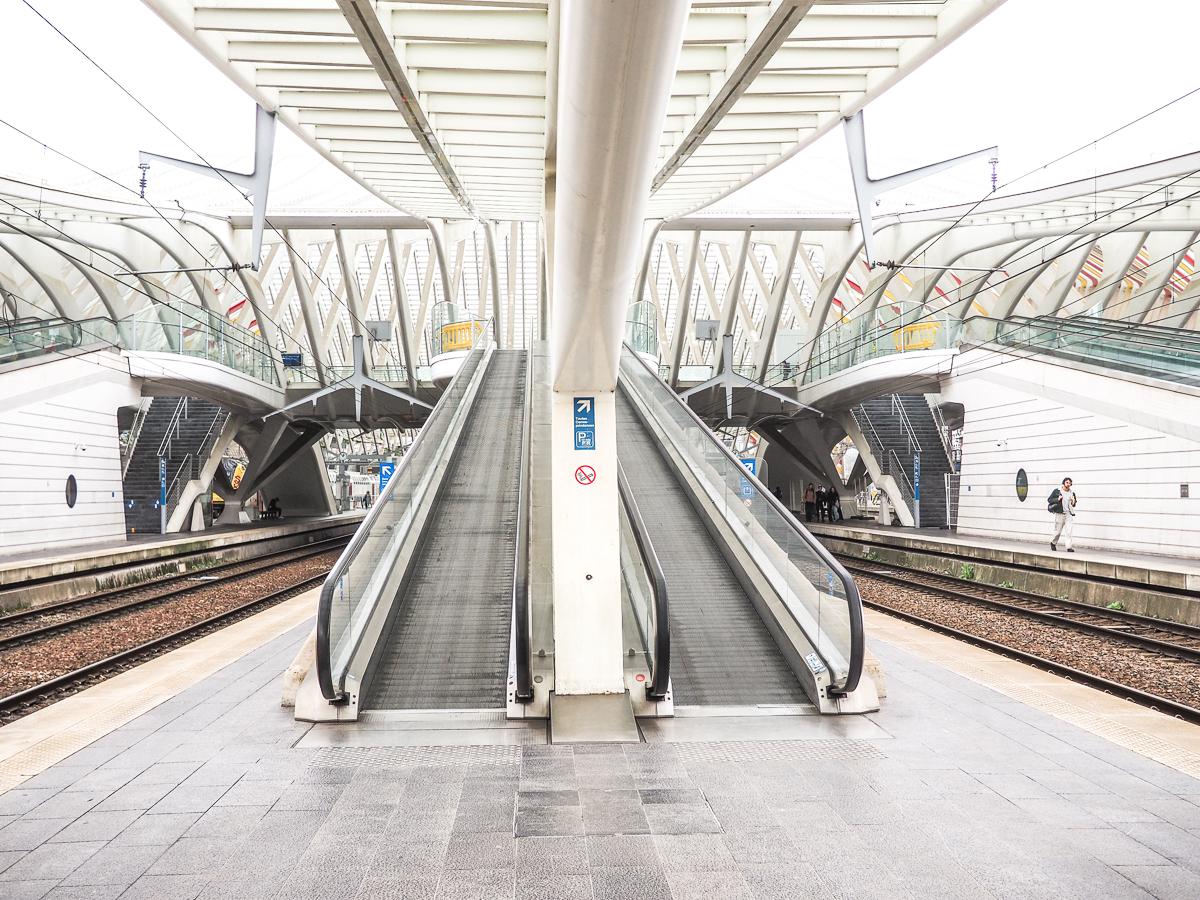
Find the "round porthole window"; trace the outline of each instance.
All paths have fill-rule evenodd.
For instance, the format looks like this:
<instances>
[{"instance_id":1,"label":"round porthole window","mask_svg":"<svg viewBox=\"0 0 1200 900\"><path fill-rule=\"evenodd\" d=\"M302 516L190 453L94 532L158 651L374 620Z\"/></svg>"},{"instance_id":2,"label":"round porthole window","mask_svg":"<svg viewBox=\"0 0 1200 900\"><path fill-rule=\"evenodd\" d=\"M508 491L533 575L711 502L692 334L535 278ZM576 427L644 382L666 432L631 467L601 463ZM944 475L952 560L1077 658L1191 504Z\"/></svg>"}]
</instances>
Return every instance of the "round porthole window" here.
<instances>
[{"instance_id":1,"label":"round porthole window","mask_svg":"<svg viewBox=\"0 0 1200 900\"><path fill-rule=\"evenodd\" d=\"M74 474L68 476L65 489L65 496L68 507L73 508L77 502L78 496L78 486Z\"/></svg>"},{"instance_id":2,"label":"round porthole window","mask_svg":"<svg viewBox=\"0 0 1200 900\"><path fill-rule=\"evenodd\" d=\"M1015 485L1017 498L1023 503L1027 498L1029 490L1029 484L1026 471L1023 468L1018 470Z\"/></svg>"}]
</instances>

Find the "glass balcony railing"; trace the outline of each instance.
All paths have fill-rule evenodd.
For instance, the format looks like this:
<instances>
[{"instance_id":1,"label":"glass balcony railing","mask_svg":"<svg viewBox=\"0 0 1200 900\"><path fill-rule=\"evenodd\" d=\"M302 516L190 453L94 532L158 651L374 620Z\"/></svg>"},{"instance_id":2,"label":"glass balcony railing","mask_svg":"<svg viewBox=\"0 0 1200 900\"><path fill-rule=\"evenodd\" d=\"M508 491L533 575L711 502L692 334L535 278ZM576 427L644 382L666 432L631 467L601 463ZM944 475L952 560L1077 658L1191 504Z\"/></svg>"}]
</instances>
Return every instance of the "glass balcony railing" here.
<instances>
[{"instance_id":1,"label":"glass balcony railing","mask_svg":"<svg viewBox=\"0 0 1200 900\"><path fill-rule=\"evenodd\" d=\"M852 578L743 465L641 357L626 346L620 361L620 383L636 398L704 486L708 501L715 505L771 585L820 658L807 660L814 673L827 668L833 692L850 692L858 685L863 657L862 604Z\"/></svg>"},{"instance_id":2,"label":"glass balcony railing","mask_svg":"<svg viewBox=\"0 0 1200 900\"><path fill-rule=\"evenodd\" d=\"M826 378L864 362L908 352L952 349L957 345L961 332L962 321L947 314L933 317L923 317L912 323L881 325L874 321L854 323L826 330L818 337L808 366L804 374L803 383L808 384Z\"/></svg>"},{"instance_id":3,"label":"glass balcony railing","mask_svg":"<svg viewBox=\"0 0 1200 900\"><path fill-rule=\"evenodd\" d=\"M1088 317L1013 317L1003 320L975 316L965 321L964 342L972 344L999 344L1032 352L1066 358L1153 378L1184 384L1200 385L1200 332L1152 325L1140 325Z\"/></svg>"},{"instance_id":4,"label":"glass balcony railing","mask_svg":"<svg viewBox=\"0 0 1200 900\"><path fill-rule=\"evenodd\" d=\"M117 327L113 321L105 318L96 318L74 321L57 318L44 319L25 319L0 323L0 364L58 353L84 346L99 344L113 346L118 344L119 337Z\"/></svg>"}]
</instances>

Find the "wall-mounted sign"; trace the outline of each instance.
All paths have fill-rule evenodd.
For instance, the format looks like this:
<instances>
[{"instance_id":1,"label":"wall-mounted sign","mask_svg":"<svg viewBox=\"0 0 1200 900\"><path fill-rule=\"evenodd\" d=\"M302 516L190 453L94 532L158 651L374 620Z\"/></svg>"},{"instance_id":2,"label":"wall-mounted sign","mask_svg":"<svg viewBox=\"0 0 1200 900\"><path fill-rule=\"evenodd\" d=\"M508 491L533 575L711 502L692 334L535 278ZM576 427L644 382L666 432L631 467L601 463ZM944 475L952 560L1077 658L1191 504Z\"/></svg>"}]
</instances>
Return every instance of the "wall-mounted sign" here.
<instances>
[{"instance_id":1,"label":"wall-mounted sign","mask_svg":"<svg viewBox=\"0 0 1200 900\"><path fill-rule=\"evenodd\" d=\"M286 352L281 354L281 360L284 367L301 367L303 364L303 357L302 353L288 353Z\"/></svg>"},{"instance_id":2,"label":"wall-mounted sign","mask_svg":"<svg viewBox=\"0 0 1200 900\"><path fill-rule=\"evenodd\" d=\"M594 397L580 397L576 396L573 404L574 424L574 450L595 450L595 404Z\"/></svg>"}]
</instances>

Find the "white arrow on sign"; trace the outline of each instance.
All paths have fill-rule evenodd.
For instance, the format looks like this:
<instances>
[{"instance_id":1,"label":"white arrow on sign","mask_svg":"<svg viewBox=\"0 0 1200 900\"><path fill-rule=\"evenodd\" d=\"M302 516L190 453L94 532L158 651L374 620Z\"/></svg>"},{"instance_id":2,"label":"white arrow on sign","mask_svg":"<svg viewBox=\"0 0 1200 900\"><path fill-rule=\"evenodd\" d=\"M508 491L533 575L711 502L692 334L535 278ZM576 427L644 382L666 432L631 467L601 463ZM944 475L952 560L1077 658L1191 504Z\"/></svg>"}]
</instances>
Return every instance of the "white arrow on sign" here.
<instances>
[{"instance_id":1,"label":"white arrow on sign","mask_svg":"<svg viewBox=\"0 0 1200 900\"><path fill-rule=\"evenodd\" d=\"M576 400L577 408L577 413L590 412L592 407L592 398L580 398Z\"/></svg>"}]
</instances>

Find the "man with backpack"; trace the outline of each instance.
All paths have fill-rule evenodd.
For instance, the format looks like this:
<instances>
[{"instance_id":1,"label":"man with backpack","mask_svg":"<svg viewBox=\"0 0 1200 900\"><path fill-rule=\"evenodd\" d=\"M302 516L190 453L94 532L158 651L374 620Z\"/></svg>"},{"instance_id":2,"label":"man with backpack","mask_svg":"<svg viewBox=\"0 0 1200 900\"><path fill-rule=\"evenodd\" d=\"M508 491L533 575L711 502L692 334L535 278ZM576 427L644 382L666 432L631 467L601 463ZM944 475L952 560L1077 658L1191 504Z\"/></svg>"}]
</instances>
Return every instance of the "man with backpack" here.
<instances>
[{"instance_id":1,"label":"man with backpack","mask_svg":"<svg viewBox=\"0 0 1200 900\"><path fill-rule=\"evenodd\" d=\"M1054 528L1050 544L1052 551L1057 551L1057 545L1061 539L1065 544L1066 552L1074 552L1072 545L1072 528L1075 515L1075 507L1077 503L1077 498L1072 488L1073 482L1069 476L1063 479L1060 489L1056 488L1048 497L1048 511L1054 515Z\"/></svg>"}]
</instances>

